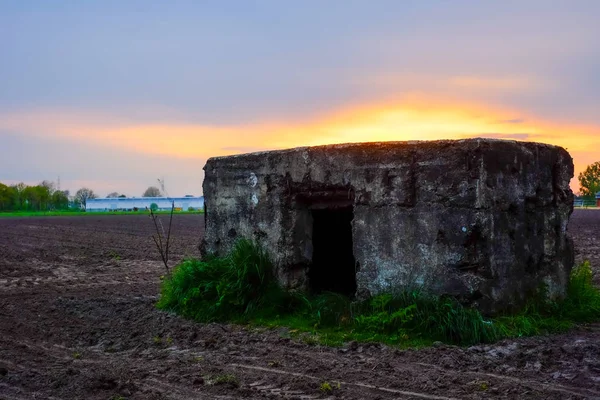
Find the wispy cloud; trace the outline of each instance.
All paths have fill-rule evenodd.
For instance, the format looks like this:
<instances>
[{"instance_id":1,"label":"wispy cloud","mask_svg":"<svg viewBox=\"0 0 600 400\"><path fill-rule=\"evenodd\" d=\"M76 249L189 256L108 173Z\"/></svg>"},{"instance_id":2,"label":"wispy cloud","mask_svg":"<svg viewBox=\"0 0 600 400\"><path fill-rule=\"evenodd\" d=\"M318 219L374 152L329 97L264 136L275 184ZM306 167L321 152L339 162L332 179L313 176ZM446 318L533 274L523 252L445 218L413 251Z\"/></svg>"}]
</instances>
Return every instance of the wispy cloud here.
<instances>
[{"instance_id":1,"label":"wispy cloud","mask_svg":"<svg viewBox=\"0 0 600 400\"><path fill-rule=\"evenodd\" d=\"M442 94L447 93L461 94L496 95L510 93L516 94L523 93L544 93L552 87L551 83L543 81L537 77L524 74L520 76L468 75L456 76L443 71L437 71L433 73L389 73L373 74L365 76L353 76L349 78L352 84L360 86L402 88L406 91L423 91L431 94L436 93Z\"/></svg>"},{"instance_id":2,"label":"wispy cloud","mask_svg":"<svg viewBox=\"0 0 600 400\"><path fill-rule=\"evenodd\" d=\"M525 119L521 118L514 118L512 119L502 120L498 121L499 123L506 124L521 124L525 122Z\"/></svg>"},{"instance_id":3,"label":"wispy cloud","mask_svg":"<svg viewBox=\"0 0 600 400\"><path fill-rule=\"evenodd\" d=\"M520 77L497 77L475 76L456 76L448 79L447 82L450 86L457 88L504 91L529 91L541 87L538 81L532 78Z\"/></svg>"},{"instance_id":4,"label":"wispy cloud","mask_svg":"<svg viewBox=\"0 0 600 400\"><path fill-rule=\"evenodd\" d=\"M523 141L530 140L537 137L544 137L540 135L534 135L527 133L482 133L475 135L468 135L464 138L473 138L477 137L481 138L500 139L521 140Z\"/></svg>"},{"instance_id":5,"label":"wispy cloud","mask_svg":"<svg viewBox=\"0 0 600 400\"><path fill-rule=\"evenodd\" d=\"M224 152L231 153L245 153L258 152L268 150L268 147L264 147L244 146L226 146L228 147L223 147L220 149Z\"/></svg>"}]
</instances>

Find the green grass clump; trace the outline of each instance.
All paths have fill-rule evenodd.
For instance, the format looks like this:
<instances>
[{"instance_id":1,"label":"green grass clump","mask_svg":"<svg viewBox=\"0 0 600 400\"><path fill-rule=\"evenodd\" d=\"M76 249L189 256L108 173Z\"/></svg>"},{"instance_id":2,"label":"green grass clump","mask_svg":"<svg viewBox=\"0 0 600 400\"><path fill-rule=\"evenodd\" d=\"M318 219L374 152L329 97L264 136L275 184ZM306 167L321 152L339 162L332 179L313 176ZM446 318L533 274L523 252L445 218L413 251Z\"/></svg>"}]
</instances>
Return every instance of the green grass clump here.
<instances>
[{"instance_id":1,"label":"green grass clump","mask_svg":"<svg viewBox=\"0 0 600 400\"><path fill-rule=\"evenodd\" d=\"M333 385L327 381L323 382L319 385L319 390L324 393L329 394L333 392L334 388L339 389L340 389L341 385L339 382L338 382L336 386Z\"/></svg>"},{"instance_id":2,"label":"green grass clump","mask_svg":"<svg viewBox=\"0 0 600 400\"><path fill-rule=\"evenodd\" d=\"M362 328L362 322L367 321L369 325L364 326L364 330L388 334L403 332L414 335L425 336L433 340L440 340L448 343L467 344L482 342L491 342L498 339L498 331L491 321L486 321L476 309L463 306L455 298L445 296L441 297L433 296L417 291L399 293L395 296L389 295L380 295L370 300L372 308L362 311L361 315L355 317L358 329Z\"/></svg>"},{"instance_id":3,"label":"green grass clump","mask_svg":"<svg viewBox=\"0 0 600 400\"><path fill-rule=\"evenodd\" d=\"M229 385L233 387L239 387L240 383L239 384L239 380L235 375L231 374L221 374L223 375L218 375L213 378L214 379L208 380L214 385Z\"/></svg>"},{"instance_id":4,"label":"green grass clump","mask_svg":"<svg viewBox=\"0 0 600 400\"><path fill-rule=\"evenodd\" d=\"M158 304L159 308L169 310L202 322L222 321L239 321L260 313L270 314L285 308L285 300L290 297L279 286L274 276L272 266L265 252L250 241L240 240L228 257L220 258L213 257L203 261L192 259L185 260L173 270L172 275L163 280L161 299Z\"/></svg>"},{"instance_id":5,"label":"green grass clump","mask_svg":"<svg viewBox=\"0 0 600 400\"><path fill-rule=\"evenodd\" d=\"M600 290L593 285L591 264L587 261L572 269L565 299L550 302L542 289L538 297L528 303L518 314L500 316L496 318L496 323L501 331L501 335L511 337L563 332L578 324L600 321Z\"/></svg>"},{"instance_id":6,"label":"green grass clump","mask_svg":"<svg viewBox=\"0 0 600 400\"><path fill-rule=\"evenodd\" d=\"M600 291L593 286L591 269L588 262L573 269L565 300L549 301L542 289L536 300L530 302L518 313L485 319L477 309L466 307L450 296L438 297L415 291L379 295L364 301L351 301L348 297L334 293L312 295L284 290L278 283L271 263L263 249L247 240L237 242L230 256L208 258L202 261L190 259L182 262L163 281L158 307L203 322L226 322L249 323L271 327L287 326L291 335L309 344L340 345L347 341L378 342L408 346L428 345L436 341L461 345L493 342L506 337L516 337L563 331L578 323L585 323L600 320Z\"/></svg>"},{"instance_id":7,"label":"green grass clump","mask_svg":"<svg viewBox=\"0 0 600 400\"><path fill-rule=\"evenodd\" d=\"M597 321L600 317L600 292L593 284L591 267L589 261L587 261L572 270L566 299L562 302L562 317L570 317L574 322L587 323Z\"/></svg>"}]
</instances>

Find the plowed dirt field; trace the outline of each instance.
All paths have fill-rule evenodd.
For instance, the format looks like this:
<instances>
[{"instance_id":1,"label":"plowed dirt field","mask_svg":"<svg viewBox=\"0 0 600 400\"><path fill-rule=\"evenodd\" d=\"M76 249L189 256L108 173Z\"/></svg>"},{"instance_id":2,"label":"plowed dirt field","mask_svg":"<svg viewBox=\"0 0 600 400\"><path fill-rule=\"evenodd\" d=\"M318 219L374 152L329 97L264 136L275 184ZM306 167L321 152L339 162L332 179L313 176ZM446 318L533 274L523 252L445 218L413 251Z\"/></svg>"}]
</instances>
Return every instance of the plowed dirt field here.
<instances>
[{"instance_id":1,"label":"plowed dirt field","mask_svg":"<svg viewBox=\"0 0 600 400\"><path fill-rule=\"evenodd\" d=\"M154 228L148 216L86 216L82 217L0 218L0 399L214 399L257 398L306 399L317 398L380 399L477 399L481 398L530 399L571 399L600 398L600 326L583 327L563 335L507 340L494 345L463 348L442 345L424 350L400 350L380 345L349 344L345 349L311 346L289 338L286 329L260 330L233 325L197 324L155 309L162 268L150 237ZM568 227L575 240L578 260L589 259L595 269L600 269L600 211L576 210ZM197 255L197 246L203 233L203 217L198 215L177 215L174 220L173 246L174 260ZM332 392L324 392L319 389L324 381L331 384Z\"/></svg>"}]
</instances>

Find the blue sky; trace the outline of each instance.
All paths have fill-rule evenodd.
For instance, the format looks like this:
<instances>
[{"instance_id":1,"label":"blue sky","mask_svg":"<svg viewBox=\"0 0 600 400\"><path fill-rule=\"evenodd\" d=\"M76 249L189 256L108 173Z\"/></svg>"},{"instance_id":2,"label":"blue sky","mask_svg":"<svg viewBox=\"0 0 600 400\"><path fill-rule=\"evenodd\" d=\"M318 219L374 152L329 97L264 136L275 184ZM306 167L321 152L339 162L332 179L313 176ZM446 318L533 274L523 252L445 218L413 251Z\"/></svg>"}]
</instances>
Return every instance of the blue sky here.
<instances>
[{"instance_id":1,"label":"blue sky","mask_svg":"<svg viewBox=\"0 0 600 400\"><path fill-rule=\"evenodd\" d=\"M600 158L596 150L600 129L600 1L301 1L240 1L92 1L0 2L0 182L35 182L61 176L62 184L73 191L85 183L102 194L115 190L136 196L163 175L171 195L201 194L202 167L207 157L237 152L339 141L368 141L373 138L404 139L456 138L475 134L537 139L569 147L579 169ZM432 112L437 119L447 109L453 110L447 126L455 126L455 130L439 129L438 135L423 128ZM381 137L381 118L371 116L383 109L412 115L384 125L390 135ZM361 115L359 133L345 135L357 115ZM501 127L480 124L482 116L488 121L505 121Z\"/></svg>"}]
</instances>

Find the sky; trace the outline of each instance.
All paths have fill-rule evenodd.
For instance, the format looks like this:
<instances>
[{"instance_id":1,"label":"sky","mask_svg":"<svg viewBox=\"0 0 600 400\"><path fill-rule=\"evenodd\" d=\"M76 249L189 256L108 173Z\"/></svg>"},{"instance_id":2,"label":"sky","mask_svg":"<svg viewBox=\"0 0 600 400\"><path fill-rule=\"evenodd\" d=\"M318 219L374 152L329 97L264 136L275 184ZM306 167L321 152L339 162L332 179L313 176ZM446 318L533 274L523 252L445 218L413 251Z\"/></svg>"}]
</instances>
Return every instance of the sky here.
<instances>
[{"instance_id":1,"label":"sky","mask_svg":"<svg viewBox=\"0 0 600 400\"><path fill-rule=\"evenodd\" d=\"M137 197L161 178L169 195L202 195L203 166L209 157L317 144L390 140L423 140L486 137L543 142L564 146L574 158L576 174L600 158L600 2L595 0L464 1L460 0L308 0L298 1L260 0L170 1L69 1L37 2L0 0L0 182L37 184L43 180L61 181L61 188L74 191L86 185L102 196L114 191Z\"/></svg>"}]
</instances>

